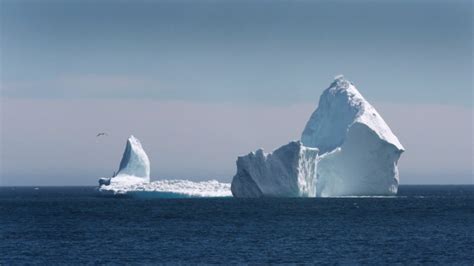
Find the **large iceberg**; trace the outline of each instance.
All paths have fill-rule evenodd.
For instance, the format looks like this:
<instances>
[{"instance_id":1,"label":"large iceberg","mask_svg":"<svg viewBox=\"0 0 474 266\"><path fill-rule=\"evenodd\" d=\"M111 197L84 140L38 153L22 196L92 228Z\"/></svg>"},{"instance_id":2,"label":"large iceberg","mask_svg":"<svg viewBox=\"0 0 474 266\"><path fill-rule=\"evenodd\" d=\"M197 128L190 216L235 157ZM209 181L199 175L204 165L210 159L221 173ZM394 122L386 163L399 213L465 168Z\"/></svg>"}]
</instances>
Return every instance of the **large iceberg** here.
<instances>
[{"instance_id":1,"label":"large iceberg","mask_svg":"<svg viewBox=\"0 0 474 266\"><path fill-rule=\"evenodd\" d=\"M297 149L289 149L285 145L274 152L287 151L284 156L278 156L278 160L270 161L263 153L251 154L237 159L237 173L234 177L231 190L234 196L239 197L283 196L288 197L315 197L360 196L392 195L397 193L399 181L397 162L404 148L382 118L371 104L367 102L351 82L347 81L343 76L337 76L332 84L321 95L318 107L307 123ZM298 186L301 180L311 181L309 186ZM311 156L301 156L301 151L310 151ZM315 173L307 169L314 169Z\"/></svg>"},{"instance_id":2,"label":"large iceberg","mask_svg":"<svg viewBox=\"0 0 474 266\"><path fill-rule=\"evenodd\" d=\"M126 146L117 172L112 178L99 178L99 191L105 194L118 195L127 195L135 197L154 198L176 198L199 197L227 197L232 196L229 183L221 183L215 180L196 182L185 180L161 180L150 182L150 161L139 140L132 135L126 142Z\"/></svg>"},{"instance_id":3,"label":"large iceberg","mask_svg":"<svg viewBox=\"0 0 474 266\"><path fill-rule=\"evenodd\" d=\"M399 178L397 163L404 148L380 115L371 104L366 101L353 84L339 75L329 88L325 90L320 98L318 107L307 123L301 138L303 144L309 147L317 147L320 151L320 160L318 164L317 196L347 196L370 195L392 195L397 193Z\"/></svg>"}]
</instances>

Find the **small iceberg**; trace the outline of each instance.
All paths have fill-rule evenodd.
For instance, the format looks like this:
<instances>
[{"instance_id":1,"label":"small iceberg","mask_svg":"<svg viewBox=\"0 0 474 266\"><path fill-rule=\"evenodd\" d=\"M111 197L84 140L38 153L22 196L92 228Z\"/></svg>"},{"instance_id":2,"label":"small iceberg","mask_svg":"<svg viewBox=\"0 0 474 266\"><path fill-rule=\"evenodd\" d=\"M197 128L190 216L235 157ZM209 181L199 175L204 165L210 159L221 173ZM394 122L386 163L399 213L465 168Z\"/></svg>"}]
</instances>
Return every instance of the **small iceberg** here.
<instances>
[{"instance_id":1,"label":"small iceberg","mask_svg":"<svg viewBox=\"0 0 474 266\"><path fill-rule=\"evenodd\" d=\"M99 178L99 191L104 194L121 195L126 195L143 198L179 198L202 197L231 197L230 183L222 183L215 180L197 182L186 180L159 180L150 182L150 161L139 140L132 135L126 142L126 146L116 175L112 177L105 177Z\"/></svg>"}]
</instances>

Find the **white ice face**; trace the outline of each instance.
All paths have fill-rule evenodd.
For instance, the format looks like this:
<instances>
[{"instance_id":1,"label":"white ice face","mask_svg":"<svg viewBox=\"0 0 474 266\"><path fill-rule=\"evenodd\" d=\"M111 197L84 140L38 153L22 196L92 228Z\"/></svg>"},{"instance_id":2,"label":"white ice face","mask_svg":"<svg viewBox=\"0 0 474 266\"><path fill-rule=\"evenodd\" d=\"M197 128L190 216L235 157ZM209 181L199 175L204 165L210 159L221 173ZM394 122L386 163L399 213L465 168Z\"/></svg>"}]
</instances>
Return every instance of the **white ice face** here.
<instances>
[{"instance_id":1,"label":"white ice face","mask_svg":"<svg viewBox=\"0 0 474 266\"><path fill-rule=\"evenodd\" d=\"M355 99L354 95L357 93L351 87L352 85L347 82L341 80L337 80L332 83L330 88L324 91L320 98L318 107L312 115L307 123L302 135L301 140L304 145L310 147L318 147L321 154L331 151L341 146L345 138L348 126L354 122L360 110L360 104L359 97Z\"/></svg>"},{"instance_id":2,"label":"white ice face","mask_svg":"<svg viewBox=\"0 0 474 266\"><path fill-rule=\"evenodd\" d=\"M309 148L305 147L299 142L292 142L279 148L272 153L266 154L261 149L244 156L239 157L237 161L237 173L234 177L232 183L232 194L237 197L261 197L265 196L272 197L314 197L316 194L316 188L315 184L316 178L316 163L318 150L314 148Z\"/></svg>"},{"instance_id":3,"label":"white ice face","mask_svg":"<svg viewBox=\"0 0 474 266\"><path fill-rule=\"evenodd\" d=\"M338 76L328 89L324 91L320 98L319 105L308 121L301 137L301 143L297 145L291 143L280 148L272 154L265 155L261 150L239 158L237 162L237 173L234 177L232 184L233 195L237 197L315 197L392 195L397 193L399 179L397 163L404 148L374 107L367 102L351 82L345 80L342 76Z\"/></svg>"},{"instance_id":4,"label":"white ice face","mask_svg":"<svg viewBox=\"0 0 474 266\"><path fill-rule=\"evenodd\" d=\"M398 188L399 180L397 165L398 158L400 157L401 151L395 146L380 139L375 132L366 125L361 123L355 123L351 127L344 142L341 147L334 150L321 156L318 165L317 196L324 197L347 196L357 196L390 195L396 194Z\"/></svg>"},{"instance_id":5,"label":"white ice face","mask_svg":"<svg viewBox=\"0 0 474 266\"><path fill-rule=\"evenodd\" d=\"M140 141L136 138L134 136L130 136L126 143L126 145L120 164L119 169L115 176L111 178L102 178L98 181L101 186L106 185L115 184L119 183L123 185L128 184L128 185L140 183L148 183L150 180L150 162L148 157L141 145Z\"/></svg>"}]
</instances>

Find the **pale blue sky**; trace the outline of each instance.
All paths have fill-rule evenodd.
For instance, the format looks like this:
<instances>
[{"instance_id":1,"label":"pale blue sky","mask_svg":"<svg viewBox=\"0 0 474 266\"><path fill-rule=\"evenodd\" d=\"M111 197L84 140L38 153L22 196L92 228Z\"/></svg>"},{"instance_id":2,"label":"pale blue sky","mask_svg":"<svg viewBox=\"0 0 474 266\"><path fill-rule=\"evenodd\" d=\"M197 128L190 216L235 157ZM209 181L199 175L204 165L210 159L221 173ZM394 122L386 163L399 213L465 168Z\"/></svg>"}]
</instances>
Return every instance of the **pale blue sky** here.
<instances>
[{"instance_id":1,"label":"pale blue sky","mask_svg":"<svg viewBox=\"0 0 474 266\"><path fill-rule=\"evenodd\" d=\"M42 98L127 98L182 99L194 101L253 101L273 103L288 103L314 100L306 96L327 85L326 80L337 73L343 73L364 83L373 99L392 102L416 102L462 104L472 106L472 1L137 1L10 1L2 1L1 18L2 80L6 87L3 97ZM51 84L58 79L78 79L92 75L98 79L119 77L137 82L143 79L142 85L120 88L108 88L106 83L84 91L73 83L59 88Z\"/></svg>"},{"instance_id":2,"label":"pale blue sky","mask_svg":"<svg viewBox=\"0 0 474 266\"><path fill-rule=\"evenodd\" d=\"M159 178L214 178L229 181L235 170L235 157L262 146L270 150L298 137L320 94L329 84L333 76L342 73L356 84L363 94L382 114L408 150L401 162L402 183L472 183L472 110L473 106L472 1L204 1L5 1L0 2L0 34L2 102L2 180L1 184L94 184L97 175L109 175L118 164L121 150L127 136L133 133L151 148L152 174ZM112 131L104 151L98 151L96 140L84 138L104 130ZM278 115L287 118L287 127L268 122L275 108ZM200 148L188 153L189 161L180 166L182 149L192 149L193 144ZM236 128L230 131L216 126L229 116L234 120L223 125ZM460 155L439 161L444 152ZM166 116L187 121L169 122ZM449 127L439 120L449 120ZM260 113L243 112L248 109Z\"/></svg>"}]
</instances>

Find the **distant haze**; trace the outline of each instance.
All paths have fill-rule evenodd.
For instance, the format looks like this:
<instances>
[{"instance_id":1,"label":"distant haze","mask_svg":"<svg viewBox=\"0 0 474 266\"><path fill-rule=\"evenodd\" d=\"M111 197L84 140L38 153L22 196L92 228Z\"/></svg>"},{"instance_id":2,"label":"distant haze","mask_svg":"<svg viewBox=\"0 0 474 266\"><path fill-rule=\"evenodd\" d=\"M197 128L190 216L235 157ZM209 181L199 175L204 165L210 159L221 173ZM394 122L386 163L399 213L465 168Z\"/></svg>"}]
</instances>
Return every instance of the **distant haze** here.
<instances>
[{"instance_id":1,"label":"distant haze","mask_svg":"<svg viewBox=\"0 0 474 266\"><path fill-rule=\"evenodd\" d=\"M94 185L99 176L109 176L117 169L127 137L132 134L140 139L151 160L152 179L184 178L196 180L215 179L229 182L234 174L236 157L261 147L270 151L299 137L309 117L316 107L319 96L337 74L344 74L377 109L406 149L399 163L401 184L439 183L444 184L473 183L474 146L473 111L472 1L418 1L411 1L67 1L4 1L0 2L1 108L0 185ZM98 132L108 132L108 136L95 137Z\"/></svg>"}]
</instances>

